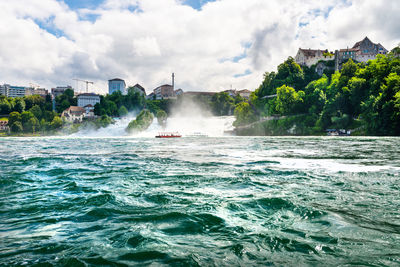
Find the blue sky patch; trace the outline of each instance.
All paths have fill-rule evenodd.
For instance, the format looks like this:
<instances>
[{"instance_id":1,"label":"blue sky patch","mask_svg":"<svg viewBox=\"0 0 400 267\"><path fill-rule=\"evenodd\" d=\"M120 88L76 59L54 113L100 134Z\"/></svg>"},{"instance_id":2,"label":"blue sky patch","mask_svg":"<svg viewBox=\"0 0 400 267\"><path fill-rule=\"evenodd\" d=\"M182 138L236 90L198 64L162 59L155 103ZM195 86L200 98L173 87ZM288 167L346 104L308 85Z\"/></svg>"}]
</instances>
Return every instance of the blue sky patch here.
<instances>
[{"instance_id":1,"label":"blue sky patch","mask_svg":"<svg viewBox=\"0 0 400 267\"><path fill-rule=\"evenodd\" d=\"M250 69L246 69L244 73L240 74L236 74L232 77L237 78L245 76L252 74L251 70Z\"/></svg>"},{"instance_id":2,"label":"blue sky patch","mask_svg":"<svg viewBox=\"0 0 400 267\"><path fill-rule=\"evenodd\" d=\"M101 5L104 1L105 0L64 0L64 3L68 5L70 9L74 10L83 8L94 9Z\"/></svg>"},{"instance_id":3,"label":"blue sky patch","mask_svg":"<svg viewBox=\"0 0 400 267\"><path fill-rule=\"evenodd\" d=\"M184 0L182 3L185 5L191 6L193 8L197 10L201 10L202 6L209 2L213 2L216 0Z\"/></svg>"},{"instance_id":4,"label":"blue sky patch","mask_svg":"<svg viewBox=\"0 0 400 267\"><path fill-rule=\"evenodd\" d=\"M57 28L54 24L54 16L52 16L47 19L44 20L34 19L34 22L42 29L57 37L58 38L64 36L65 38L65 33L61 30Z\"/></svg>"}]
</instances>

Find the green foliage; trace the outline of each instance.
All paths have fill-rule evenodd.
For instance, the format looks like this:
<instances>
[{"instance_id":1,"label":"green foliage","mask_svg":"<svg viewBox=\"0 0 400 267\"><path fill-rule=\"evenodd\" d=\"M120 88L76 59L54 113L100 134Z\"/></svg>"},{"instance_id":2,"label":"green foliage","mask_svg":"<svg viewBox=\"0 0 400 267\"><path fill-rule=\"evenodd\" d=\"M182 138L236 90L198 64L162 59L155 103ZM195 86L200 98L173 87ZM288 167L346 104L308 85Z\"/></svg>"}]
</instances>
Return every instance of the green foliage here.
<instances>
[{"instance_id":1,"label":"green foliage","mask_svg":"<svg viewBox=\"0 0 400 267\"><path fill-rule=\"evenodd\" d=\"M36 104L31 108L28 110L39 120L43 117L43 113L42 110L39 105Z\"/></svg>"},{"instance_id":2,"label":"green foliage","mask_svg":"<svg viewBox=\"0 0 400 267\"><path fill-rule=\"evenodd\" d=\"M13 125L16 122L20 122L20 124L22 120L21 115L19 112L12 112L9 114L8 123L9 125Z\"/></svg>"},{"instance_id":3,"label":"green foliage","mask_svg":"<svg viewBox=\"0 0 400 267\"><path fill-rule=\"evenodd\" d=\"M11 132L15 133L19 133L23 131L23 127L21 122L19 121L15 121L15 122L11 124L10 128Z\"/></svg>"},{"instance_id":4,"label":"green foliage","mask_svg":"<svg viewBox=\"0 0 400 267\"><path fill-rule=\"evenodd\" d=\"M110 117L106 115L102 115L100 119L97 120L98 127L99 126L104 128L106 127L112 123L113 123L112 117L111 119Z\"/></svg>"},{"instance_id":5,"label":"green foliage","mask_svg":"<svg viewBox=\"0 0 400 267\"><path fill-rule=\"evenodd\" d=\"M128 90L128 94L123 96L121 92L117 91L110 95L102 96L100 98L100 102L95 105L94 113L97 115L122 116L126 115L130 111L136 111L140 110L144 107L145 101L144 96L139 93L132 90ZM122 107L126 109L127 113L125 114L120 114L120 111L125 112L125 111Z\"/></svg>"},{"instance_id":6,"label":"green foliage","mask_svg":"<svg viewBox=\"0 0 400 267\"><path fill-rule=\"evenodd\" d=\"M292 57L289 57L284 63L279 65L278 68L278 72L276 76L276 79L280 85L287 85L296 88L300 88L303 86L304 78L304 73L302 68L295 61Z\"/></svg>"},{"instance_id":7,"label":"green foliage","mask_svg":"<svg viewBox=\"0 0 400 267\"><path fill-rule=\"evenodd\" d=\"M59 115L52 110L52 100L49 95L44 98L38 95L31 95L31 96L8 98L4 96L0 96L0 114L5 115L9 114L9 124L10 126L16 122L21 122L15 126L16 132L19 132L19 125L23 126L21 131L29 133L34 133L40 130L44 132L52 130L51 122ZM68 90L64 96L60 98L65 100L69 99L73 102L76 102L76 99L73 99L73 90ZM53 125L57 129L62 126L62 120L58 117ZM64 106L69 106L69 103Z\"/></svg>"},{"instance_id":8,"label":"green foliage","mask_svg":"<svg viewBox=\"0 0 400 267\"><path fill-rule=\"evenodd\" d=\"M311 82L306 86L305 91L305 95L304 99L305 105L305 109L308 110L308 113L313 114L320 114L326 102L326 93L325 93L329 84L329 80L325 73L322 77L317 80Z\"/></svg>"},{"instance_id":9,"label":"green foliage","mask_svg":"<svg viewBox=\"0 0 400 267\"><path fill-rule=\"evenodd\" d=\"M14 103L13 107L14 105L13 111L15 111L21 113L24 111L25 111L25 101L21 98L18 97L13 99Z\"/></svg>"},{"instance_id":10,"label":"green foliage","mask_svg":"<svg viewBox=\"0 0 400 267\"><path fill-rule=\"evenodd\" d=\"M145 130L150 126L153 121L154 116L153 115L149 110L145 109L146 110L142 110L136 118L136 119L131 121L128 125L126 129L127 132L131 133L135 133L140 132Z\"/></svg>"},{"instance_id":11,"label":"green foliage","mask_svg":"<svg viewBox=\"0 0 400 267\"><path fill-rule=\"evenodd\" d=\"M276 113L283 115L296 115L305 113L313 116L314 125L310 125L312 132L322 132L328 128L362 128L364 133L372 135L400 135L400 84L400 56L392 52L387 55L377 55L376 59L372 60L367 63L355 63L350 59L342 65L342 69L334 73L320 77L316 77L313 68L302 67L304 75L290 58L279 66L277 74L273 72L264 74L264 80L258 89L250 96L250 102L262 116ZM275 127L273 122L268 122L268 126ZM270 98L276 91L277 96Z\"/></svg>"},{"instance_id":12,"label":"green foliage","mask_svg":"<svg viewBox=\"0 0 400 267\"><path fill-rule=\"evenodd\" d=\"M235 99L231 97L228 93L224 92L221 92L214 95L213 96L211 100L211 104L213 112L214 115L220 116L231 115L235 107Z\"/></svg>"},{"instance_id":13,"label":"green foliage","mask_svg":"<svg viewBox=\"0 0 400 267\"><path fill-rule=\"evenodd\" d=\"M26 105L25 109L27 110L31 109L34 105L38 105L39 107L44 105L45 103L45 99L39 95L33 95L29 96L25 96L24 99Z\"/></svg>"},{"instance_id":14,"label":"green foliage","mask_svg":"<svg viewBox=\"0 0 400 267\"><path fill-rule=\"evenodd\" d=\"M254 111L248 102L242 102L238 104L237 104L235 109L234 112L236 119L233 124L235 126L245 125L246 124L251 123L257 120L257 117Z\"/></svg>"},{"instance_id":15,"label":"green foliage","mask_svg":"<svg viewBox=\"0 0 400 267\"><path fill-rule=\"evenodd\" d=\"M128 113L128 111L125 106L121 106L118 110L119 116L122 117L127 115Z\"/></svg>"},{"instance_id":16,"label":"green foliage","mask_svg":"<svg viewBox=\"0 0 400 267\"><path fill-rule=\"evenodd\" d=\"M71 106L76 106L77 104L77 100L74 96L74 91L71 89L66 89L62 95L56 97L56 108L59 113L63 112L66 109Z\"/></svg>"},{"instance_id":17,"label":"green foliage","mask_svg":"<svg viewBox=\"0 0 400 267\"><path fill-rule=\"evenodd\" d=\"M328 52L324 52L323 55L325 57L332 57L335 55L332 53Z\"/></svg>"},{"instance_id":18,"label":"green foliage","mask_svg":"<svg viewBox=\"0 0 400 267\"><path fill-rule=\"evenodd\" d=\"M12 109L12 107L10 103L7 99L6 97L2 96L0 96L0 115L6 115L10 113Z\"/></svg>"},{"instance_id":19,"label":"green foliage","mask_svg":"<svg viewBox=\"0 0 400 267\"><path fill-rule=\"evenodd\" d=\"M318 135L322 133L314 126L318 117L317 115L313 114L308 114L306 115L298 115L290 117L254 123L248 128L237 128L236 131L238 135L253 135L257 136L274 135Z\"/></svg>"},{"instance_id":20,"label":"green foliage","mask_svg":"<svg viewBox=\"0 0 400 267\"><path fill-rule=\"evenodd\" d=\"M166 126L167 117L168 117L167 113L161 109L157 111L156 115L159 126L160 125L164 127Z\"/></svg>"},{"instance_id":21,"label":"green foliage","mask_svg":"<svg viewBox=\"0 0 400 267\"><path fill-rule=\"evenodd\" d=\"M304 101L303 99L305 95L306 94L302 91L296 92L295 89L289 86L284 85L278 88L277 89L277 95L275 108L278 113L282 115L292 114L301 109L301 105Z\"/></svg>"},{"instance_id":22,"label":"green foliage","mask_svg":"<svg viewBox=\"0 0 400 267\"><path fill-rule=\"evenodd\" d=\"M55 130L61 128L63 124L63 123L60 117L56 116L55 116L50 124L51 129Z\"/></svg>"},{"instance_id":23,"label":"green foliage","mask_svg":"<svg viewBox=\"0 0 400 267\"><path fill-rule=\"evenodd\" d=\"M50 124L50 122L49 122L44 119L43 118L40 122L40 129L43 131L49 131L51 129Z\"/></svg>"},{"instance_id":24,"label":"green foliage","mask_svg":"<svg viewBox=\"0 0 400 267\"><path fill-rule=\"evenodd\" d=\"M400 135L399 97L400 95L400 76L396 73L390 73L386 79L385 77L385 84L381 84L381 90L377 96L371 96L364 104L365 111L363 115L366 121L367 132L379 135Z\"/></svg>"},{"instance_id":25,"label":"green foliage","mask_svg":"<svg viewBox=\"0 0 400 267\"><path fill-rule=\"evenodd\" d=\"M37 118L36 117L32 117L22 126L24 126L24 130L27 132L30 132L35 133L35 132L40 126L40 124Z\"/></svg>"},{"instance_id":26,"label":"green foliage","mask_svg":"<svg viewBox=\"0 0 400 267\"><path fill-rule=\"evenodd\" d=\"M28 122L28 121L30 118L34 118L35 117L32 112L28 111L25 111L21 113L21 120L23 124L23 125Z\"/></svg>"}]
</instances>

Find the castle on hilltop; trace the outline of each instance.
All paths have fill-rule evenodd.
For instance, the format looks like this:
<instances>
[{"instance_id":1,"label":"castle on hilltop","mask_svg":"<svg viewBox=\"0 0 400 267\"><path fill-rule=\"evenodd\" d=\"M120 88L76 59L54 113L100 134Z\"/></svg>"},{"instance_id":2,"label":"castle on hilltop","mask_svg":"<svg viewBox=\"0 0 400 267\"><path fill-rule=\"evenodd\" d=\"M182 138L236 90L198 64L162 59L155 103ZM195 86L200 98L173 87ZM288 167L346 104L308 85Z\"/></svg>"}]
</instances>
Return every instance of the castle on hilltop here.
<instances>
[{"instance_id":1,"label":"castle on hilltop","mask_svg":"<svg viewBox=\"0 0 400 267\"><path fill-rule=\"evenodd\" d=\"M369 60L375 59L377 54L385 54L389 51L383 47L380 43L376 44L371 41L367 36L362 41L356 42L352 48L341 49L337 50L333 53L328 51L328 49L322 50L309 49L305 49L299 48L294 60L300 65L310 67L316 65L316 70L321 76L327 66L326 62L329 61L334 60L335 64L335 70L340 70L342 63L346 62L350 57L353 61L360 62L366 62Z\"/></svg>"}]
</instances>

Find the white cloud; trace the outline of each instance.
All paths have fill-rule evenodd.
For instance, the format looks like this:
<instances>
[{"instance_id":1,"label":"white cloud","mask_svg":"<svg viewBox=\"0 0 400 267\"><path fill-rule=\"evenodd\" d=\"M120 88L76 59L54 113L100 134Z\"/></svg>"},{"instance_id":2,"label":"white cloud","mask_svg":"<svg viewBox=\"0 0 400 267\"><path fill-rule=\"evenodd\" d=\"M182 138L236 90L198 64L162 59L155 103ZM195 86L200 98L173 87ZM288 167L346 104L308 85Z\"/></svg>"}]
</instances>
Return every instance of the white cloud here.
<instances>
[{"instance_id":1,"label":"white cloud","mask_svg":"<svg viewBox=\"0 0 400 267\"><path fill-rule=\"evenodd\" d=\"M4 82L23 85L32 82L48 87L60 85L73 84L72 78L94 80L97 91L106 92L108 79L116 77L124 78L128 84L141 83L149 92L160 84L170 82L171 71L176 73L176 85L186 90L216 91L231 87L255 89L261 82L263 72L275 70L278 65L289 56L294 56L298 47L335 49L350 46L368 35L372 41L381 43L389 50L400 41L400 24L398 17L400 6L397 0L312 1L308 0L299 1L277 0L273 1L257 0L221 0L205 4L200 11L184 5L179 0L107 0L95 10L86 9L72 10L62 2L54 0L18 0L14 1L0 0L0 83ZM44 25L58 33L56 36L38 26ZM96 21L83 20L87 15L97 15ZM239 76L250 71L248 75Z\"/></svg>"},{"instance_id":2,"label":"white cloud","mask_svg":"<svg viewBox=\"0 0 400 267\"><path fill-rule=\"evenodd\" d=\"M144 57L161 56L161 52L156 38L154 37L146 37L142 38L138 38L133 40L133 52L135 56Z\"/></svg>"}]
</instances>

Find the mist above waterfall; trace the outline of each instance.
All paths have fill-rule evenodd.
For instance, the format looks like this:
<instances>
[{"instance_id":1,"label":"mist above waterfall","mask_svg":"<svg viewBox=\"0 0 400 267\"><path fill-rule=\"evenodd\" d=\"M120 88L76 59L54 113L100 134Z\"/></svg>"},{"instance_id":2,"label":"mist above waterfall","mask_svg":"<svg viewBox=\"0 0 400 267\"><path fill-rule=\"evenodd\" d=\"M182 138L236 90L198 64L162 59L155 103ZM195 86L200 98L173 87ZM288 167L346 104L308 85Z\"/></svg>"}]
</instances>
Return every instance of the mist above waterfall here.
<instances>
[{"instance_id":1,"label":"mist above waterfall","mask_svg":"<svg viewBox=\"0 0 400 267\"><path fill-rule=\"evenodd\" d=\"M183 137L197 133L214 137L219 136L223 136L225 131L234 129L233 128L232 124L234 120L234 116L229 116L217 117L212 115L210 111L201 108L199 104L189 99L184 99L184 101L178 103L172 108L166 123L166 127L164 128L158 125L156 118L152 125L145 131L136 135L136 136L147 137L153 137L160 132L178 132L183 135Z\"/></svg>"},{"instance_id":2,"label":"mist above waterfall","mask_svg":"<svg viewBox=\"0 0 400 267\"><path fill-rule=\"evenodd\" d=\"M182 137L195 134L195 133L214 137L223 136L225 131L233 130L232 124L234 120L234 116L213 116L210 111L203 109L196 102L186 99L183 101L178 103L173 106L167 120L166 126L165 128L159 125L156 118L147 130L134 134L128 134L125 130L130 121L136 118L138 112L132 112L122 118L116 119L114 123L105 128L96 129L94 128L83 128L78 132L72 135L73 136L104 137L121 137L125 136L130 137L153 137L161 132L178 132L184 136Z\"/></svg>"}]
</instances>

